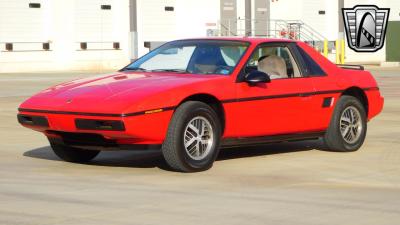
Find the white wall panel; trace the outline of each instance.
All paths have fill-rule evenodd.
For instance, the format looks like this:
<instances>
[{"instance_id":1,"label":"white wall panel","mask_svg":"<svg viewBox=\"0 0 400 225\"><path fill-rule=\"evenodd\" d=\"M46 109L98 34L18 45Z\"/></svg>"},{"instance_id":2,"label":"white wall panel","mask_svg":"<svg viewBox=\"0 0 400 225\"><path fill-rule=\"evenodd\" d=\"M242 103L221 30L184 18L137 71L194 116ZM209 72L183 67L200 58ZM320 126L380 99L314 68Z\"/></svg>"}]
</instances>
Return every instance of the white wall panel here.
<instances>
[{"instance_id":1,"label":"white wall panel","mask_svg":"<svg viewBox=\"0 0 400 225\"><path fill-rule=\"evenodd\" d=\"M117 69L127 64L129 60L128 52L129 22L129 0L123 0L29 0L0 0L0 43L0 68L0 72L15 71L80 69L90 69L113 68ZM14 51L10 52L6 51L4 42L14 42ZM87 51L80 51L78 42L88 42L89 47ZM42 42L51 42L49 51L42 51ZM29 8L29 2L42 4L40 8ZM120 50L113 50L112 42L120 42ZM101 10L101 5L111 5L111 10ZM91 50L90 47L106 50ZM17 43L19 42L39 42L37 43ZM20 67L20 63L24 63L24 67Z\"/></svg>"},{"instance_id":2,"label":"white wall panel","mask_svg":"<svg viewBox=\"0 0 400 225\"><path fill-rule=\"evenodd\" d=\"M161 41L173 39L176 37L176 33L177 29L176 24L176 0L138 0L138 16L141 27L142 36L144 40L149 41ZM166 6L174 7L174 11L165 11Z\"/></svg>"},{"instance_id":3,"label":"white wall panel","mask_svg":"<svg viewBox=\"0 0 400 225\"><path fill-rule=\"evenodd\" d=\"M49 22L51 11L46 0L37 0L33 1L27 0L0 0L0 42L42 42L49 39ZM41 8L29 8L29 2L41 3Z\"/></svg>"},{"instance_id":4,"label":"white wall panel","mask_svg":"<svg viewBox=\"0 0 400 225\"><path fill-rule=\"evenodd\" d=\"M75 37L76 41L81 42L100 42L113 41L113 15L115 10L115 6L112 0L75 0L74 18L75 24ZM111 10L102 10L100 5L111 5Z\"/></svg>"},{"instance_id":5,"label":"white wall panel","mask_svg":"<svg viewBox=\"0 0 400 225\"><path fill-rule=\"evenodd\" d=\"M219 1L215 0L203 0L199 1L195 0L177 0L176 13L176 22L177 32L176 38L198 37L202 37L206 36L208 27L214 28L210 25L217 24L220 16L220 12L219 8L220 6Z\"/></svg>"},{"instance_id":6,"label":"white wall panel","mask_svg":"<svg viewBox=\"0 0 400 225\"><path fill-rule=\"evenodd\" d=\"M0 0L0 72L10 71L33 70L86 69L109 67L117 68L128 62L129 56L129 0ZM163 42L175 39L206 36L207 29L214 28L212 24L217 24L220 16L220 0L137 0L138 36L139 56L149 51L143 45L144 41ZM338 29L338 9L336 0L278 0L270 3L271 11L271 19L295 20L302 20L331 40L336 40ZM375 53L358 53L346 48L346 62L379 62L385 60L385 48ZM362 4L375 4L381 7L391 7L390 20L400 20L400 0L363 0ZM119 42L121 50L90 50L90 46L110 49L113 42ZM238 16L243 17L244 13L244 0L237 0L238 6ZM345 8L360 4L360 0L345 0ZM5 52L5 41L14 43L14 52ZM79 42L89 42L89 47L89 51L79 51ZM51 51L41 51L41 42L50 42ZM29 3L41 3L41 8L29 8ZM111 5L111 10L101 10L100 5ZM173 6L175 11L165 11L165 6ZM319 15L318 10L325 10L325 15ZM99 42L92 46L90 42ZM24 62L24 67L19 66Z\"/></svg>"},{"instance_id":7,"label":"white wall panel","mask_svg":"<svg viewBox=\"0 0 400 225\"><path fill-rule=\"evenodd\" d=\"M148 52L148 49L143 46L144 42L148 41L153 42L163 42L181 38L200 37L204 37L207 33L207 29L215 29L219 19L220 9L220 2L216 0L138 0L138 39L139 55L142 55ZM170 6L174 7L174 11L165 11L165 6Z\"/></svg>"}]
</instances>

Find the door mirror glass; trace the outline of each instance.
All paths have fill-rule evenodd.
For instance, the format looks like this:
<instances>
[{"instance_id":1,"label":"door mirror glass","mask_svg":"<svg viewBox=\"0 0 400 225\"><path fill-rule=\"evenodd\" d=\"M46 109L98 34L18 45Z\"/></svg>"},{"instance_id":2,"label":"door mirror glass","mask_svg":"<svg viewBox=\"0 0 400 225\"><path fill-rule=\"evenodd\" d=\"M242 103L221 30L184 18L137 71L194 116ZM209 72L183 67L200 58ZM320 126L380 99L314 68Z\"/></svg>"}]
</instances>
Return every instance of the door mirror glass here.
<instances>
[{"instance_id":1,"label":"door mirror glass","mask_svg":"<svg viewBox=\"0 0 400 225\"><path fill-rule=\"evenodd\" d=\"M272 81L271 80L268 74L257 70L254 70L247 74L246 74L245 78L245 82L249 83L250 84L264 83L268 83Z\"/></svg>"}]
</instances>

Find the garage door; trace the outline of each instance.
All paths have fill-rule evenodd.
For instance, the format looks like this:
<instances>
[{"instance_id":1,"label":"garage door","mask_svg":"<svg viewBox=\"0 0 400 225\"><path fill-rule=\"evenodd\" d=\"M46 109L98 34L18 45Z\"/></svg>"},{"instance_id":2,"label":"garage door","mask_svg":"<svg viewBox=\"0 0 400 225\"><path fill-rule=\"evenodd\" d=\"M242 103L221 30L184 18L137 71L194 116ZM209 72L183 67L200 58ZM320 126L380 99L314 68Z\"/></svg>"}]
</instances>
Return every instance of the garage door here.
<instances>
[{"instance_id":1,"label":"garage door","mask_svg":"<svg viewBox=\"0 0 400 225\"><path fill-rule=\"evenodd\" d=\"M142 36L144 41L166 41L170 40L175 39L177 33L176 22L176 0L154 0L150 1L138 1L138 21L141 28Z\"/></svg>"},{"instance_id":2,"label":"garage door","mask_svg":"<svg viewBox=\"0 0 400 225\"><path fill-rule=\"evenodd\" d=\"M40 43L49 41L50 29L49 18L50 12L48 4L44 4L44 1L40 0L31 1L25 0L0 0L0 36L1 50L4 50L4 42L14 43L18 42L18 44L14 44L14 50L27 50L36 48L41 49L41 44L33 44L34 41Z\"/></svg>"},{"instance_id":3,"label":"garage door","mask_svg":"<svg viewBox=\"0 0 400 225\"><path fill-rule=\"evenodd\" d=\"M83 1L79 0L76 0L74 10L75 8L74 16L75 38L76 43L87 43L87 49L104 49L111 48L114 41L115 37L113 37L113 15L115 12L115 7L112 0L87 0Z\"/></svg>"}]
</instances>

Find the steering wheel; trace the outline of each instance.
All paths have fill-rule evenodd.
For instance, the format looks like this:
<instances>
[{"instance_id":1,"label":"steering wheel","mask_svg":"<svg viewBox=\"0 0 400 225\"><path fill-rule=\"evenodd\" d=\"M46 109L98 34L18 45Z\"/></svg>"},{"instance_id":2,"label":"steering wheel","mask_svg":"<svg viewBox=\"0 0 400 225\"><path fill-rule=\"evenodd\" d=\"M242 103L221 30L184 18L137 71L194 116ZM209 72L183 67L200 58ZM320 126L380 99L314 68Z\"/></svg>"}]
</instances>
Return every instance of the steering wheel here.
<instances>
[{"instance_id":1,"label":"steering wheel","mask_svg":"<svg viewBox=\"0 0 400 225\"><path fill-rule=\"evenodd\" d=\"M215 69L214 73L218 74L222 74L226 75L230 73L231 73L231 71L232 67L230 66L226 66L220 65Z\"/></svg>"}]
</instances>

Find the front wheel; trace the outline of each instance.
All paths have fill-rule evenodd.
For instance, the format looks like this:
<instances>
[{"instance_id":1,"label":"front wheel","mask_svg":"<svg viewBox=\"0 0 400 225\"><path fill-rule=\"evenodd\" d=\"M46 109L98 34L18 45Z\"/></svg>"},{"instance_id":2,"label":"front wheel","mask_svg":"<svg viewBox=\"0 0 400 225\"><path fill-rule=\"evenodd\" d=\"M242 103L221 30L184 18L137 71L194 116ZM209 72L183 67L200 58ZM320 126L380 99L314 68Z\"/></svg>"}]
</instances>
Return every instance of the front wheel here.
<instances>
[{"instance_id":1,"label":"front wheel","mask_svg":"<svg viewBox=\"0 0 400 225\"><path fill-rule=\"evenodd\" d=\"M336 106L328 129L324 137L324 141L328 149L335 151L347 152L351 151L355 151L359 149L362 145L365 139L367 128L367 119L366 112L363 106L358 99L352 96L345 96L340 97Z\"/></svg>"},{"instance_id":2,"label":"front wheel","mask_svg":"<svg viewBox=\"0 0 400 225\"><path fill-rule=\"evenodd\" d=\"M71 147L64 145L50 142L51 146L51 147L56 155L63 160L69 162L81 163L85 163L90 161L96 157L99 153L100 151L91 150L87 150L76 148Z\"/></svg>"},{"instance_id":3,"label":"front wheel","mask_svg":"<svg viewBox=\"0 0 400 225\"><path fill-rule=\"evenodd\" d=\"M167 135L162 147L162 152L165 159L169 166L178 171L187 172L193 172L206 170L210 168L218 155L219 144L221 133L221 125L217 115L213 109L208 105L202 102L194 101L187 101L178 107L173 116L170 123Z\"/></svg>"}]
</instances>

